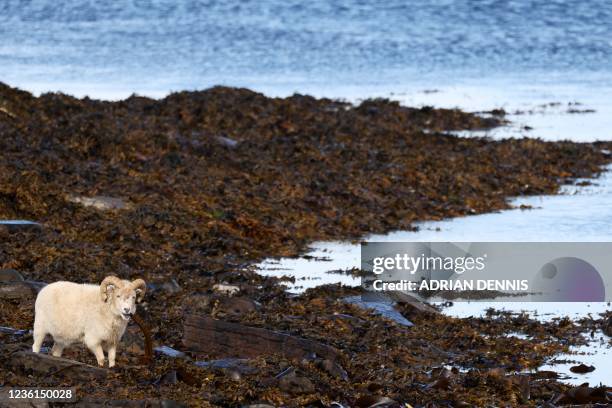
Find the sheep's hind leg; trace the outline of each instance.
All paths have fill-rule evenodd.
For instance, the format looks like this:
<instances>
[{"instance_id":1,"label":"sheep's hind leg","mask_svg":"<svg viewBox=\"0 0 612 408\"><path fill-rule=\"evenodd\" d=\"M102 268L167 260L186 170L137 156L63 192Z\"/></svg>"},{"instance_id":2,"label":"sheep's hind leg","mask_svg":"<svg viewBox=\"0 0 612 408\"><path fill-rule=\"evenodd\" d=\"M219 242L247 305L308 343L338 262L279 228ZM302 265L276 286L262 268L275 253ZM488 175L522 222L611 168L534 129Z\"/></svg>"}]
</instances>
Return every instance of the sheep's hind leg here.
<instances>
[{"instance_id":1,"label":"sheep's hind leg","mask_svg":"<svg viewBox=\"0 0 612 408\"><path fill-rule=\"evenodd\" d=\"M64 345L59 343L56 341L55 341L52 348L52 355L56 357L61 357L62 354L65 347Z\"/></svg>"},{"instance_id":2,"label":"sheep's hind leg","mask_svg":"<svg viewBox=\"0 0 612 408\"><path fill-rule=\"evenodd\" d=\"M32 351L35 353L39 353L43 342L45 338L46 334L44 330L38 326L37 327L36 322L35 322L33 330L33 335L34 343L33 341Z\"/></svg>"},{"instance_id":3,"label":"sheep's hind leg","mask_svg":"<svg viewBox=\"0 0 612 408\"><path fill-rule=\"evenodd\" d=\"M104 366L105 359L103 349L101 343L97 341L93 341L86 339L85 338L85 343L90 350L95 356L97 360L98 365L102 367Z\"/></svg>"}]
</instances>

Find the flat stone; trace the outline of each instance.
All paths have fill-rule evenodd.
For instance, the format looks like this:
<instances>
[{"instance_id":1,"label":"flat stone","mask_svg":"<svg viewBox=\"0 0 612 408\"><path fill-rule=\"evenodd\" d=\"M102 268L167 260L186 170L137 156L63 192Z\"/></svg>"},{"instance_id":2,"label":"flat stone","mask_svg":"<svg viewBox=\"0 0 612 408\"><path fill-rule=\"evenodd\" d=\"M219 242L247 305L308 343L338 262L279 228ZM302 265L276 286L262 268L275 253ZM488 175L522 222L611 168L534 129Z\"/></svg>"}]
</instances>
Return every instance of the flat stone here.
<instances>
[{"instance_id":1,"label":"flat stone","mask_svg":"<svg viewBox=\"0 0 612 408\"><path fill-rule=\"evenodd\" d=\"M224 297L219 300L218 311L230 317L239 317L241 316L257 310L257 305L252 299L245 297L239 296L241 297Z\"/></svg>"},{"instance_id":2,"label":"flat stone","mask_svg":"<svg viewBox=\"0 0 612 408\"><path fill-rule=\"evenodd\" d=\"M20 281L24 281L23 277L17 270L13 269L1 269L0 272L0 282L9 282Z\"/></svg>"},{"instance_id":3,"label":"flat stone","mask_svg":"<svg viewBox=\"0 0 612 408\"><path fill-rule=\"evenodd\" d=\"M95 196L91 197L79 196L69 196L68 201L79 204L86 207L93 207L99 210L126 210L132 208L132 204L127 202L120 198L111 197L105 196Z\"/></svg>"},{"instance_id":4,"label":"flat stone","mask_svg":"<svg viewBox=\"0 0 612 408\"><path fill-rule=\"evenodd\" d=\"M0 299L9 299L11 300L35 298L37 291L25 282L21 281L17 281L15 282L4 282L0 283Z\"/></svg>"}]
</instances>

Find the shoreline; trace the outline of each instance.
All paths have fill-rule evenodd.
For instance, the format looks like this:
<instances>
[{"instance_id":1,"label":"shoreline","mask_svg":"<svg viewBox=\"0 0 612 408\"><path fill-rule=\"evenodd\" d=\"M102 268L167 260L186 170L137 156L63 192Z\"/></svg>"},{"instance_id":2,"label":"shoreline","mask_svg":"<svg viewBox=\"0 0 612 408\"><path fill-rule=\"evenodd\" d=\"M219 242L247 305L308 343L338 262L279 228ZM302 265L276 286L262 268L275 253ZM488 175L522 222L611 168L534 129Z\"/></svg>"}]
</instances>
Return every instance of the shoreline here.
<instances>
[{"instance_id":1,"label":"shoreline","mask_svg":"<svg viewBox=\"0 0 612 408\"><path fill-rule=\"evenodd\" d=\"M522 339L510 339L512 351L523 355L524 362L511 361L513 356L482 339L469 323L442 316L428 317L402 310L417 325L409 331L354 306L336 300L356 290L329 287L312 290L295 299L289 297L275 280L244 269L265 257L297 255L315 240L354 237L412 227L415 222L507 209L509 196L556 193L562 184L578 178L596 176L611 157L601 151L607 143L545 142L533 139L495 141L482 138L466 139L445 134L450 130L466 130L498 126L504 118L483 118L456 110L403 107L392 101L369 100L357 105L299 95L286 98L269 98L249 90L218 87L204 91L175 93L158 100L134 96L117 103L80 99L60 94L34 96L0 84L0 148L0 219L29 219L43 224L42 232L4 233L5 249L0 256L0 269L16 269L29 280L48 282L62 279L95 282L110 273L128 277L142 276L158 288L152 292L144 310L158 344L182 349L183 315L194 313L298 335L336 348L344 356L341 365L352 380L348 381L320 367L323 362L296 362L276 356L256 359L257 375L242 375L237 382L252 393L235 395L236 380L224 373L212 374L220 387L204 383L211 370L192 367L187 362L158 356L154 367L132 375L150 384L129 383L125 373L107 383L79 385L100 397L119 386L114 396L154 397L158 392L152 382L170 370L188 372L178 384L191 388L189 397L182 395L175 383L163 385L164 392L181 400L207 394L220 404L264 401L294 405L317 399L351 401L357 395L389 395L394 399L414 403L417 399L446 400L452 391L467 399L498 397L486 371L481 386L459 390L447 387L417 387L413 384L433 382L431 368L445 363L449 356L432 348L401 358L407 344L422 348L426 342L461 352L447 337L431 338L435 327L450 327L467 334L462 346L477 344L457 360L466 363L472 354L489 350L499 356L508 372L541 363L544 356L560 350L559 345L540 344L541 354L527 358L531 343ZM290 366L320 391L295 392L275 382L259 381ZM32 317L28 301L1 301L10 312L0 325L28 330ZM393 370L375 369L385 382L381 387L360 389L358 385L378 381L367 373L378 357ZM242 296L231 298L215 292L212 285L220 283L238 286ZM90 364L91 356L75 350L70 356ZM133 354L124 351L119 357L120 364L133 363ZM385 346L385 356L362 351ZM107 197L105 206L89 205L99 196ZM408 383L402 370L413 370L415 378ZM465 373L453 373L454 382L464 381ZM163 288L171 279L177 284L175 289ZM553 382L561 394L569 387ZM10 379L7 372L0 369L0 379ZM17 375L17 381L29 382L26 376ZM242 302L236 314L236 298ZM538 388L542 399L548 392Z\"/></svg>"}]
</instances>

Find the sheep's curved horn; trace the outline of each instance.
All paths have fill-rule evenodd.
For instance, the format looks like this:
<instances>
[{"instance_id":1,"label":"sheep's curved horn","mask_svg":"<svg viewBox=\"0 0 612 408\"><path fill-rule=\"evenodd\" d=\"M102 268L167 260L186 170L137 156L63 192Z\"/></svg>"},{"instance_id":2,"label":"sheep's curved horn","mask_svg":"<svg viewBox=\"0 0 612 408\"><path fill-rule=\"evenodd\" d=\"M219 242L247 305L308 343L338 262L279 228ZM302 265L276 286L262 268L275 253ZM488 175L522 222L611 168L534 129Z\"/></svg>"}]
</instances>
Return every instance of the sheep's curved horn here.
<instances>
[{"instance_id":1,"label":"sheep's curved horn","mask_svg":"<svg viewBox=\"0 0 612 408\"><path fill-rule=\"evenodd\" d=\"M143 300L146 290L146 284L144 280L142 279L135 279L131 284L134 289L135 289L137 296L137 302L141 302Z\"/></svg>"},{"instance_id":2,"label":"sheep's curved horn","mask_svg":"<svg viewBox=\"0 0 612 408\"><path fill-rule=\"evenodd\" d=\"M117 288L122 286L123 284L121 280L115 276L107 276L102 282L100 286L100 291L101 297L104 302L106 302L108 298L108 286L111 285Z\"/></svg>"}]
</instances>

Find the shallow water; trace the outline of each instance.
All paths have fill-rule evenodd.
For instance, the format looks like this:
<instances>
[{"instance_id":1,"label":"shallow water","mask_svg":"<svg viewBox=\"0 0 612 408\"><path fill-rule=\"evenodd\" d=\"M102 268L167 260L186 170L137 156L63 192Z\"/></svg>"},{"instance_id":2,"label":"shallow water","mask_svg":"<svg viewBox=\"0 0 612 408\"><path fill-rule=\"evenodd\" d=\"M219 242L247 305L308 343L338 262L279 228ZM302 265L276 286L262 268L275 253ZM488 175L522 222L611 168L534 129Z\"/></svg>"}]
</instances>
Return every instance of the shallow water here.
<instances>
[{"instance_id":1,"label":"shallow water","mask_svg":"<svg viewBox=\"0 0 612 408\"><path fill-rule=\"evenodd\" d=\"M612 240L612 230L609 226L612 219L612 172L606 171L589 186L580 187L572 186L563 187L560 195L523 197L512 200L513 205L531 205L535 209L527 210L515 209L492 213L417 224L419 228L418 232L399 231L388 234L367 236L365 240L381 242L424 241L461 242L480 241L501 242L528 241L606 242ZM319 242L313 244L306 258L266 260L259 265L261 274L275 276L291 276L296 278L294 283L286 282L289 291L298 292L323 284L336 283L352 286L360 286L360 279L337 271L360 267L360 247L359 243L339 242ZM612 309L609 303L498 302L480 301L476 302L456 302L443 313L458 317L482 316L489 307L516 312L525 311L535 318L545 321L566 316L575 319L591 316L598 319L598 314ZM586 374L574 374L568 370L573 364L557 364L553 369L564 376L564 381L579 384L589 381L594 384L600 382L609 384L612 377L612 357L608 343L604 340L601 344L597 341L590 345L576 348L571 351L587 354L573 354L556 358L573 360L596 366L596 371Z\"/></svg>"},{"instance_id":2,"label":"shallow water","mask_svg":"<svg viewBox=\"0 0 612 408\"><path fill-rule=\"evenodd\" d=\"M606 171L593 181L591 186L564 186L559 195L521 197L510 200L513 206L529 205L534 208L526 210L513 209L492 213L435 221L417 223L418 231L398 231L387 234L367 236L363 240L382 242L420 241L427 242L513 242L517 241L536 242L607 242L612 240L612 204L612 172ZM296 282L292 289L299 290L296 286L302 286L301 290L326 283L340 282L347 285L360 285L359 278L339 273L328 274L327 271L348 269L360 266L360 244L345 242L318 242L311 245L311 249L305 258L294 258L278 260L269 259L260 264L261 273L278 276L285 274L296 277Z\"/></svg>"},{"instance_id":3,"label":"shallow water","mask_svg":"<svg viewBox=\"0 0 612 408\"><path fill-rule=\"evenodd\" d=\"M125 98L133 93L157 97L185 89L202 89L215 85L244 86L274 96L285 96L297 92L357 101L367 97L389 97L411 105L431 105L478 110L502 108L509 112L536 111L540 114L510 115L516 126L487 133L495 137L527 135L552 139L594 140L612 137L612 68L612 3L606 1L553 0L548 2L487 0L471 1L448 0L437 2L406 1L366 2L359 0L315 0L297 5L278 0L254 1L135 0L119 4L99 2L58 3L50 0L0 1L0 81L35 92L60 91L80 96L111 99ZM568 114L567 109L596 110L587 114ZM525 125L535 128L526 132Z\"/></svg>"}]
</instances>

